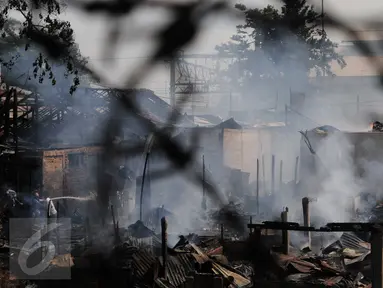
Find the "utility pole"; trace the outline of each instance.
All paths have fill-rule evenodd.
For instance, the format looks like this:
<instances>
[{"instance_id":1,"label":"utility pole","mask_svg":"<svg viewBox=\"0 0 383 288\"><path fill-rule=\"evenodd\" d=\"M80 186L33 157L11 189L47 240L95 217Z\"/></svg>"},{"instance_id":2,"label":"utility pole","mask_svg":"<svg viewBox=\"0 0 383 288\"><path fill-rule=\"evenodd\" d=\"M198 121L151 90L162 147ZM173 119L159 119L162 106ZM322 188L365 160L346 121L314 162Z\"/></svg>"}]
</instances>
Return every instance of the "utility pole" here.
<instances>
[{"instance_id":1,"label":"utility pole","mask_svg":"<svg viewBox=\"0 0 383 288\"><path fill-rule=\"evenodd\" d=\"M206 198L205 183L206 179L205 178L205 159L203 154L202 159L202 165L203 163L202 171L202 175L203 181L202 185L203 190L202 197L202 201L201 205L203 210L206 210L207 206L206 205Z\"/></svg>"},{"instance_id":2,"label":"utility pole","mask_svg":"<svg viewBox=\"0 0 383 288\"><path fill-rule=\"evenodd\" d=\"M356 103L357 107L356 106L357 109L357 113L359 116L360 104L360 99L358 94L357 97L357 105Z\"/></svg>"},{"instance_id":3,"label":"utility pole","mask_svg":"<svg viewBox=\"0 0 383 288\"><path fill-rule=\"evenodd\" d=\"M260 169L259 164L259 159L257 159L257 167L256 174L257 172L256 177L256 206L257 204L256 211L258 217L259 215L259 167Z\"/></svg>"},{"instance_id":4,"label":"utility pole","mask_svg":"<svg viewBox=\"0 0 383 288\"><path fill-rule=\"evenodd\" d=\"M229 118L233 117L232 116L232 92L230 89L229 100Z\"/></svg>"},{"instance_id":5,"label":"utility pole","mask_svg":"<svg viewBox=\"0 0 383 288\"><path fill-rule=\"evenodd\" d=\"M324 0L322 0L321 3L321 11L322 9L321 13L322 19L321 18L322 22L321 20L322 24L322 32L323 34L325 30L324 29Z\"/></svg>"}]
</instances>

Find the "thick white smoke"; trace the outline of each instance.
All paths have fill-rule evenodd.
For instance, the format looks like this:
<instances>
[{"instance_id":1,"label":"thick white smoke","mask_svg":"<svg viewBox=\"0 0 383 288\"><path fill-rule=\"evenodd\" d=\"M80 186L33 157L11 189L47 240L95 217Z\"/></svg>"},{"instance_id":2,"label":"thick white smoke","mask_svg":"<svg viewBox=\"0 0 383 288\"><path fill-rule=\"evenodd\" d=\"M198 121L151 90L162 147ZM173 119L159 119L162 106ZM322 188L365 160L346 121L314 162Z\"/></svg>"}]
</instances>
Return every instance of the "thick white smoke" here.
<instances>
[{"instance_id":1,"label":"thick white smoke","mask_svg":"<svg viewBox=\"0 0 383 288\"><path fill-rule=\"evenodd\" d=\"M317 221L322 225L328 222L349 222L353 216L351 211L353 199L361 192L361 187L356 174L354 154L355 150L355 146L350 141L344 133L336 133L327 137L321 144L318 150L317 155L324 167L321 167L324 171L317 176L322 177L323 181L319 188L317 196L317 202L313 203L312 208L313 217L317 216L321 217Z\"/></svg>"}]
</instances>

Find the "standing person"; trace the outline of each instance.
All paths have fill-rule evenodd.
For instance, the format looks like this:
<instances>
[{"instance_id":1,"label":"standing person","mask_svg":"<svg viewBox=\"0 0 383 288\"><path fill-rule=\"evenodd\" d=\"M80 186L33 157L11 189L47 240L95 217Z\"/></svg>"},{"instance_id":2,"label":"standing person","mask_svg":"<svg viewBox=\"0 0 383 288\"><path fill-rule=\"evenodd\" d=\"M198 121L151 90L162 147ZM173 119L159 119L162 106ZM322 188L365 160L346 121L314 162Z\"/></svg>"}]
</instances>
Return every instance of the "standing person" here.
<instances>
[{"instance_id":1,"label":"standing person","mask_svg":"<svg viewBox=\"0 0 383 288\"><path fill-rule=\"evenodd\" d=\"M57 224L57 211L55 206L51 198L47 197L44 201L45 207L45 216L47 220L47 225L49 226ZM59 239L58 231L57 231L56 227L51 227L47 229L51 230L47 233L48 242L49 241L53 243L56 243L55 247L60 247L58 246L57 246ZM58 252L57 250L56 253Z\"/></svg>"},{"instance_id":2,"label":"standing person","mask_svg":"<svg viewBox=\"0 0 383 288\"><path fill-rule=\"evenodd\" d=\"M57 211L54 204L53 205L53 201L48 197L45 201L46 201L48 224L52 223L56 223L57 221Z\"/></svg>"},{"instance_id":3,"label":"standing person","mask_svg":"<svg viewBox=\"0 0 383 288\"><path fill-rule=\"evenodd\" d=\"M34 218L38 218L45 215L42 214L44 207L42 203L42 199L40 197L40 187L38 187L33 191L32 202L32 215Z\"/></svg>"}]
</instances>

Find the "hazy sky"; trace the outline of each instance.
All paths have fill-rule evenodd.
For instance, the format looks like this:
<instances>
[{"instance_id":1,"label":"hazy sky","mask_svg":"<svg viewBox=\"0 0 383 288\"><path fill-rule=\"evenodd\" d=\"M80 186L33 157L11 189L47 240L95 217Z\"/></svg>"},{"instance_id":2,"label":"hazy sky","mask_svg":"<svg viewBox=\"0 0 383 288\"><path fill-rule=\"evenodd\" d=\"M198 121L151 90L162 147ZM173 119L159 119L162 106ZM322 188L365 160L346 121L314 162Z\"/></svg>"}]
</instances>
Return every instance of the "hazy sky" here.
<instances>
[{"instance_id":1,"label":"hazy sky","mask_svg":"<svg viewBox=\"0 0 383 288\"><path fill-rule=\"evenodd\" d=\"M121 84L126 77L127 73L131 73L143 59L138 57L144 57L148 55L154 43L151 36L154 30L164 24L169 19L169 15L160 11L155 11L143 10L137 13L130 19L125 20L120 24L126 27L124 38L119 46L118 50L113 57L117 58L118 62L114 63L110 60L104 60L103 50L103 46L105 42L105 36L108 32L109 26L109 22L107 18L96 16L91 17L83 13L69 8L66 13L66 18L71 22L76 34L76 37L83 55L90 57L90 61L93 66L104 74L111 83L116 84ZM325 11L329 11L355 25L364 19L369 20L374 16L379 17L383 11L383 0L324 0ZM195 43L187 52L200 53L207 53L214 52L215 45L227 41L231 35L235 32L235 26L239 19L231 19L227 16L215 16L206 21L203 31ZM152 89L160 89L164 90L168 80L168 74L165 69L158 68L146 79L142 85ZM279 4L275 1L259 0L246 0L241 3L251 5L264 6L268 4ZM334 40L339 41L343 38L342 34L331 31L330 35ZM313 0L312 3L317 5L320 10L321 0Z\"/></svg>"}]
</instances>

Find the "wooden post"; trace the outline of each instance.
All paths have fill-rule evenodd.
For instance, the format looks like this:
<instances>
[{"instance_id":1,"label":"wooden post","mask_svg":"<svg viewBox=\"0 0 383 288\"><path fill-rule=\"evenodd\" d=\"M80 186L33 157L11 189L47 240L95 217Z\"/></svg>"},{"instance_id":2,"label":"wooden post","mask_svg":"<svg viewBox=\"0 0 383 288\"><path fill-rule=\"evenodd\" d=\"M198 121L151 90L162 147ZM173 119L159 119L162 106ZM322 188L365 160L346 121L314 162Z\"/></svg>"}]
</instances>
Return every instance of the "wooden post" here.
<instances>
[{"instance_id":1,"label":"wooden post","mask_svg":"<svg viewBox=\"0 0 383 288\"><path fill-rule=\"evenodd\" d=\"M262 187L263 191L266 191L266 183L265 168L265 162L264 155L262 155L262 173L263 185Z\"/></svg>"},{"instance_id":2,"label":"wooden post","mask_svg":"<svg viewBox=\"0 0 383 288\"><path fill-rule=\"evenodd\" d=\"M260 247L259 246L261 242L261 233L262 233L260 228L255 228L254 232L254 236L256 247Z\"/></svg>"},{"instance_id":3,"label":"wooden post","mask_svg":"<svg viewBox=\"0 0 383 288\"><path fill-rule=\"evenodd\" d=\"M112 218L113 222L113 226L115 234L115 244L118 244L120 242L119 231L118 224L117 226L114 212L114 208L112 204L111 207Z\"/></svg>"},{"instance_id":4,"label":"wooden post","mask_svg":"<svg viewBox=\"0 0 383 288\"><path fill-rule=\"evenodd\" d=\"M271 172L271 194L273 195L275 191L275 155L272 155Z\"/></svg>"},{"instance_id":5,"label":"wooden post","mask_svg":"<svg viewBox=\"0 0 383 288\"><path fill-rule=\"evenodd\" d=\"M20 191L19 170L19 163L20 163L18 155L19 154L18 139L18 131L17 127L18 123L17 124L18 114L18 102L16 89L12 89L13 95L13 138L15 150L14 149L15 153L14 155L16 160L16 164L14 164L15 172L15 181L16 179L15 188L18 193Z\"/></svg>"},{"instance_id":6,"label":"wooden post","mask_svg":"<svg viewBox=\"0 0 383 288\"><path fill-rule=\"evenodd\" d=\"M220 288L224 287L223 284L223 279L220 277L214 277L213 280L213 288Z\"/></svg>"},{"instance_id":7,"label":"wooden post","mask_svg":"<svg viewBox=\"0 0 383 288\"><path fill-rule=\"evenodd\" d=\"M205 178L205 159L203 154L202 159L202 165L203 163L202 172L203 182L202 187L203 185L202 190L202 204L201 202L202 210L204 210L205 211L207 207L206 206L205 183L206 179Z\"/></svg>"},{"instance_id":8,"label":"wooden post","mask_svg":"<svg viewBox=\"0 0 383 288\"><path fill-rule=\"evenodd\" d=\"M161 276L163 279L167 279L167 255L167 222L165 217L162 217L161 220L161 233L162 251L163 264L162 267Z\"/></svg>"},{"instance_id":9,"label":"wooden post","mask_svg":"<svg viewBox=\"0 0 383 288\"><path fill-rule=\"evenodd\" d=\"M303 216L304 222L304 226L306 227L310 227L310 217L309 202L309 198L307 197L305 197L303 198L302 199ZM304 234L307 239L308 243L308 246L311 250L311 232L309 231L305 231Z\"/></svg>"},{"instance_id":10,"label":"wooden post","mask_svg":"<svg viewBox=\"0 0 383 288\"><path fill-rule=\"evenodd\" d=\"M359 115L360 107L360 99L358 94L357 97L357 105L356 103L357 107L356 106L357 110L356 108L357 111L357 115Z\"/></svg>"},{"instance_id":11,"label":"wooden post","mask_svg":"<svg viewBox=\"0 0 383 288\"><path fill-rule=\"evenodd\" d=\"M289 106L285 105L285 126L289 125L288 124L288 107Z\"/></svg>"},{"instance_id":12,"label":"wooden post","mask_svg":"<svg viewBox=\"0 0 383 288\"><path fill-rule=\"evenodd\" d=\"M256 177L256 206L257 204L256 211L258 217L259 215L259 159L257 159L257 167L256 174L257 172Z\"/></svg>"},{"instance_id":13,"label":"wooden post","mask_svg":"<svg viewBox=\"0 0 383 288\"><path fill-rule=\"evenodd\" d=\"M283 253L287 255L289 254L289 231L287 230L283 230L282 233L282 241ZM286 207L284 211L281 214L281 218L282 222L288 222L288 208Z\"/></svg>"},{"instance_id":14,"label":"wooden post","mask_svg":"<svg viewBox=\"0 0 383 288\"><path fill-rule=\"evenodd\" d=\"M280 192L282 190L283 182L283 160L280 160L280 168L279 183L279 188Z\"/></svg>"},{"instance_id":15,"label":"wooden post","mask_svg":"<svg viewBox=\"0 0 383 288\"><path fill-rule=\"evenodd\" d=\"M86 229L87 239L87 243L90 247L92 244L92 235L91 228L90 224L89 217L86 217Z\"/></svg>"},{"instance_id":16,"label":"wooden post","mask_svg":"<svg viewBox=\"0 0 383 288\"><path fill-rule=\"evenodd\" d=\"M382 281L383 273L382 275L383 263L382 265L383 259L382 255L383 251L382 238L382 231L376 231L376 230L371 232L371 254L372 260L371 258L372 276L372 288L382 288L383 286L383 279Z\"/></svg>"},{"instance_id":17,"label":"wooden post","mask_svg":"<svg viewBox=\"0 0 383 288\"><path fill-rule=\"evenodd\" d=\"M298 181L298 170L299 160L299 156L297 156L296 159L295 163L294 178L294 184L296 185Z\"/></svg>"},{"instance_id":18,"label":"wooden post","mask_svg":"<svg viewBox=\"0 0 383 288\"><path fill-rule=\"evenodd\" d=\"M252 216L250 216L250 224L252 224ZM252 234L252 228L250 228L250 234Z\"/></svg>"},{"instance_id":19,"label":"wooden post","mask_svg":"<svg viewBox=\"0 0 383 288\"><path fill-rule=\"evenodd\" d=\"M220 230L221 234L221 243L223 243L224 239L224 226L222 223L220 227L221 231Z\"/></svg>"}]
</instances>

